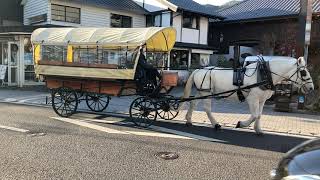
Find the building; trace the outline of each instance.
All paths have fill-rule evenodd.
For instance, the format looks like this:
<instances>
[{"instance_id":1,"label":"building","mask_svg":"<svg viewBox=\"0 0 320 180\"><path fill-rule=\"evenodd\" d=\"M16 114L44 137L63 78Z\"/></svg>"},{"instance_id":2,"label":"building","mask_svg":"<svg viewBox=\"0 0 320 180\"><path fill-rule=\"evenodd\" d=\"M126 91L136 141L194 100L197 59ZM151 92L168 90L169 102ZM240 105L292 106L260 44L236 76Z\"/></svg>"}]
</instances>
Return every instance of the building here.
<instances>
[{"instance_id":1,"label":"building","mask_svg":"<svg viewBox=\"0 0 320 180\"><path fill-rule=\"evenodd\" d=\"M5 84L16 86L33 85L42 84L35 78L34 71L32 49L30 41L30 36L33 30L40 27L121 27L125 28L136 27L163 26L161 27L171 26L175 27L177 31L177 38L175 48L169 54L165 55L155 52L151 50L147 50L147 60L158 67L163 67L180 72L185 80L190 70L203 66L208 65L210 55L217 51L217 47L212 46L209 35L213 30L209 28L209 22L224 19L215 13L217 7L213 6L201 5L191 0L3 0L0 8L2 8L0 33L1 41L1 64L7 66L6 76L4 78Z\"/></svg>"},{"instance_id":2,"label":"building","mask_svg":"<svg viewBox=\"0 0 320 180\"><path fill-rule=\"evenodd\" d=\"M146 19L147 23L146 26L174 26L177 32L177 37L175 47L171 52L169 57L167 66L172 70L186 70L198 68L208 64L211 53L212 54L218 49L209 44L208 36L209 30L209 21L214 21L218 19L224 19L215 13L218 7L206 5L201 5L192 0L136 0L140 5L150 12Z\"/></svg>"},{"instance_id":3,"label":"building","mask_svg":"<svg viewBox=\"0 0 320 180\"><path fill-rule=\"evenodd\" d=\"M32 50L32 46L30 41L30 37L33 30L40 27L55 27L59 26L76 27L84 26L105 27L146 27L146 15L148 12L132 1L104 0L97 1L95 0L2 0L0 3L0 45L1 49L0 54L1 59L0 64L7 66L4 79L5 84L12 86L19 86L43 84L35 78Z\"/></svg>"},{"instance_id":4,"label":"building","mask_svg":"<svg viewBox=\"0 0 320 180\"><path fill-rule=\"evenodd\" d=\"M225 54L228 58L232 57L241 60L240 54L246 51L251 54L278 55L298 57L296 56L303 56L304 30L305 26L305 22L301 21L301 2L306 2L306 0L245 0L227 8L219 10L218 13L222 16L227 17L223 21L215 22L209 25L213 28L213 33L209 35L213 37L213 44L220 46L220 54ZM313 17L311 35L311 44L309 47L309 58L308 62L313 63L318 63L320 43L319 34L319 27L320 0L314 0L312 5L313 7Z\"/></svg>"}]
</instances>

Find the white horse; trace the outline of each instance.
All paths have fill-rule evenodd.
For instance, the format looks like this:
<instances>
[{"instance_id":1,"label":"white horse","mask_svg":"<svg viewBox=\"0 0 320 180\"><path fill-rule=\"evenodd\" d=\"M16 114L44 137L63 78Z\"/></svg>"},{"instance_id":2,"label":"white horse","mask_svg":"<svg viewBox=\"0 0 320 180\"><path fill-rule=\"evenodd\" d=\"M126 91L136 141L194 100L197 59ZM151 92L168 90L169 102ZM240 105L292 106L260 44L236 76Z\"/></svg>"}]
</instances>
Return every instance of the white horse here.
<instances>
[{"instance_id":1,"label":"white horse","mask_svg":"<svg viewBox=\"0 0 320 180\"><path fill-rule=\"evenodd\" d=\"M215 67L213 68L208 68L195 70L189 77L184 90L184 98L189 98L194 84L197 88L197 92L195 96L196 97L219 93L237 89L238 87L233 85L233 70ZM306 67L306 63L303 57L297 59L289 57L273 56L267 56L262 58L269 62L269 68L271 73L273 86L284 80L288 80L293 82L293 84L300 88L303 93L314 89L313 81ZM250 118L246 121L239 121L236 127L238 128L247 127L255 121L254 129L257 134L263 134L260 125L260 120L265 102L272 96L273 92L272 90L263 90L258 87L254 87L243 93L248 104L251 114ZM243 85L242 87L249 86L257 83L257 76L258 72L256 69L258 62L248 65L246 68ZM221 127L212 115L211 112L211 105L212 99L204 99L204 109L212 125L216 129L220 129ZM192 126L192 113L199 100L192 100L186 116L187 126ZM200 91L205 89L208 91ZM237 97L233 95L229 97Z\"/></svg>"}]
</instances>

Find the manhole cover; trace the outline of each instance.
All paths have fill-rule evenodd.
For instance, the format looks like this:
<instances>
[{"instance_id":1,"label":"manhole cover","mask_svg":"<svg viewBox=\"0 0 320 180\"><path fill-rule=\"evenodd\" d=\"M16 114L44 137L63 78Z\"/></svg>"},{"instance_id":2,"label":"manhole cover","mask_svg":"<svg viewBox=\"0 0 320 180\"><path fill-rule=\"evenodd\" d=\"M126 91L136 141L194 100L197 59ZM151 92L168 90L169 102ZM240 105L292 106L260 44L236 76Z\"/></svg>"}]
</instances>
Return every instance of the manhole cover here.
<instances>
[{"instance_id":1,"label":"manhole cover","mask_svg":"<svg viewBox=\"0 0 320 180\"><path fill-rule=\"evenodd\" d=\"M173 152L159 152L155 154L155 156L165 160L173 160L178 158L179 156L177 153Z\"/></svg>"}]
</instances>

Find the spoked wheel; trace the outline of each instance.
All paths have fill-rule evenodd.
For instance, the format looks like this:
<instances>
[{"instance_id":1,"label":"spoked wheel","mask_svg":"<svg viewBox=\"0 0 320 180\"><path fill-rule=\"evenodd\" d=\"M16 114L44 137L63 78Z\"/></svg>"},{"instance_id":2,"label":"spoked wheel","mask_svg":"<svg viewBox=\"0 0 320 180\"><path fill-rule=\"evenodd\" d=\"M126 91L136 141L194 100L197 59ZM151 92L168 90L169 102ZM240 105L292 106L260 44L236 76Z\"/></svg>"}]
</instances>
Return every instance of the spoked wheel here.
<instances>
[{"instance_id":1,"label":"spoked wheel","mask_svg":"<svg viewBox=\"0 0 320 180\"><path fill-rule=\"evenodd\" d=\"M160 118L167 120L171 120L175 118L178 115L179 111L179 103L175 101L171 100L166 100L166 99L158 102L157 114L158 114ZM170 97L174 97L172 96L167 96Z\"/></svg>"},{"instance_id":2,"label":"spoked wheel","mask_svg":"<svg viewBox=\"0 0 320 180\"><path fill-rule=\"evenodd\" d=\"M95 112L100 112L104 111L107 107L109 103L110 99L110 97L109 96L95 93L90 93L86 95L86 103L90 110L94 111Z\"/></svg>"},{"instance_id":3,"label":"spoked wheel","mask_svg":"<svg viewBox=\"0 0 320 180\"><path fill-rule=\"evenodd\" d=\"M69 88L57 88L59 89L54 89L52 92L52 106L54 110L56 113L57 114L62 117L68 117L75 113L77 109L78 105L78 100L77 95L75 91Z\"/></svg>"},{"instance_id":4,"label":"spoked wheel","mask_svg":"<svg viewBox=\"0 0 320 180\"><path fill-rule=\"evenodd\" d=\"M156 121L157 114L156 105L152 100L144 97L140 97L140 98L135 99L132 103L129 110L131 120L133 121L135 125L146 128L150 126L155 121Z\"/></svg>"}]
</instances>

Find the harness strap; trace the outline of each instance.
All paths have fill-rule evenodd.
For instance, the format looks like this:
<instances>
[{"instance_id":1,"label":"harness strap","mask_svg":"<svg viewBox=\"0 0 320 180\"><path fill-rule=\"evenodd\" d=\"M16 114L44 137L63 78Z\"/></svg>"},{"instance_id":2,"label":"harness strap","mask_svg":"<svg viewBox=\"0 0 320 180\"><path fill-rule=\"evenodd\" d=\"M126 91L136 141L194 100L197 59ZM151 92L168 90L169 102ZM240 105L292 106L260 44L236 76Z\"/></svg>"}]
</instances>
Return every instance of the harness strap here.
<instances>
[{"instance_id":1,"label":"harness strap","mask_svg":"<svg viewBox=\"0 0 320 180\"><path fill-rule=\"evenodd\" d=\"M202 82L200 86L200 89L202 89L202 87L208 72L212 70L208 70L205 74L203 78Z\"/></svg>"},{"instance_id":2,"label":"harness strap","mask_svg":"<svg viewBox=\"0 0 320 180\"><path fill-rule=\"evenodd\" d=\"M244 90L253 88L258 87L262 85L264 85L268 83L267 81L264 81L254 84L243 87L242 87L239 89L235 89L219 93L217 93L209 95L197 97L181 98L168 98L168 100L178 101L179 102L183 102L195 100L202 99L222 97L224 97L220 95L226 94L233 93L234 93L238 91L239 90ZM231 96L233 94L229 95Z\"/></svg>"}]
</instances>

